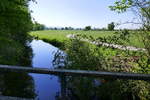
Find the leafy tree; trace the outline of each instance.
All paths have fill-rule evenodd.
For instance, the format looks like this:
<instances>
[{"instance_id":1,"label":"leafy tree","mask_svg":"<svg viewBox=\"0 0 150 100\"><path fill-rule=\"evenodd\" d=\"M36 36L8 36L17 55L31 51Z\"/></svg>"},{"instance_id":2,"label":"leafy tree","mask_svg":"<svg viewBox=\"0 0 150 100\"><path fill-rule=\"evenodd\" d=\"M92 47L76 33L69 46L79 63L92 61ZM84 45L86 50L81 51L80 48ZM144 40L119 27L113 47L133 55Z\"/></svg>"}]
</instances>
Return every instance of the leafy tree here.
<instances>
[{"instance_id":1,"label":"leafy tree","mask_svg":"<svg viewBox=\"0 0 150 100\"><path fill-rule=\"evenodd\" d=\"M145 65L148 67L144 67L149 70L150 68L149 69L150 63L150 43L149 45L150 41L150 36L149 32L150 28L150 1L148 0L118 0L120 1L116 1L114 6L110 6L111 10L113 10L119 12L119 13L127 11L127 9L133 9L131 10L139 16L137 17L141 20L140 21L136 23L139 23L142 27L142 31L140 31L138 32L140 36L145 48L147 52L146 57L147 55L148 61L147 59ZM143 67L143 64L141 64L141 67Z\"/></svg>"},{"instance_id":2,"label":"leafy tree","mask_svg":"<svg viewBox=\"0 0 150 100\"><path fill-rule=\"evenodd\" d=\"M42 24L35 22L33 25L33 29L34 31L39 30L45 30L46 28L46 26Z\"/></svg>"},{"instance_id":3,"label":"leafy tree","mask_svg":"<svg viewBox=\"0 0 150 100\"><path fill-rule=\"evenodd\" d=\"M142 20L137 23L139 23L143 25L143 29L148 30L149 30L150 26L150 1L148 0L118 0L120 1L116 1L114 6L110 6L111 10L117 11L117 12L121 13L127 11L127 9L131 9L133 12L137 14L137 16Z\"/></svg>"},{"instance_id":4,"label":"leafy tree","mask_svg":"<svg viewBox=\"0 0 150 100\"><path fill-rule=\"evenodd\" d=\"M64 30L63 26L61 29L62 30Z\"/></svg>"},{"instance_id":5,"label":"leafy tree","mask_svg":"<svg viewBox=\"0 0 150 100\"><path fill-rule=\"evenodd\" d=\"M29 32L32 28L32 23L29 8L28 10L28 5L30 0L1 0L0 5L0 27L1 25L0 29L0 33L1 37L2 35L6 37L14 40L19 42L23 44L25 44L27 37L28 37L27 32Z\"/></svg>"},{"instance_id":6,"label":"leafy tree","mask_svg":"<svg viewBox=\"0 0 150 100\"><path fill-rule=\"evenodd\" d=\"M84 30L87 31L91 30L91 26L86 26Z\"/></svg>"},{"instance_id":7,"label":"leafy tree","mask_svg":"<svg viewBox=\"0 0 150 100\"><path fill-rule=\"evenodd\" d=\"M65 26L65 30L68 30L70 28L66 27Z\"/></svg>"},{"instance_id":8,"label":"leafy tree","mask_svg":"<svg viewBox=\"0 0 150 100\"><path fill-rule=\"evenodd\" d=\"M108 30L113 31L115 27L114 22L110 22L112 23L108 24Z\"/></svg>"},{"instance_id":9,"label":"leafy tree","mask_svg":"<svg viewBox=\"0 0 150 100\"><path fill-rule=\"evenodd\" d=\"M55 26L54 30L58 30L57 26L56 28Z\"/></svg>"},{"instance_id":10,"label":"leafy tree","mask_svg":"<svg viewBox=\"0 0 150 100\"><path fill-rule=\"evenodd\" d=\"M26 42L29 40L28 32L31 30L32 30L32 22L30 12L29 8L28 10L29 2L30 0L1 0L0 3L0 64L19 65L25 66L26 65L30 65L31 63L30 58L32 57L31 48L28 47ZM13 73L9 72L11 73L3 73L3 75L0 75L1 80L0 87L1 87L0 92L3 95L8 95L22 97L30 98L34 98L35 96L33 85L34 85L33 82L32 78L26 73L18 73L20 74Z\"/></svg>"},{"instance_id":11,"label":"leafy tree","mask_svg":"<svg viewBox=\"0 0 150 100\"><path fill-rule=\"evenodd\" d=\"M67 28L70 30L74 30L74 28L70 27Z\"/></svg>"}]
</instances>

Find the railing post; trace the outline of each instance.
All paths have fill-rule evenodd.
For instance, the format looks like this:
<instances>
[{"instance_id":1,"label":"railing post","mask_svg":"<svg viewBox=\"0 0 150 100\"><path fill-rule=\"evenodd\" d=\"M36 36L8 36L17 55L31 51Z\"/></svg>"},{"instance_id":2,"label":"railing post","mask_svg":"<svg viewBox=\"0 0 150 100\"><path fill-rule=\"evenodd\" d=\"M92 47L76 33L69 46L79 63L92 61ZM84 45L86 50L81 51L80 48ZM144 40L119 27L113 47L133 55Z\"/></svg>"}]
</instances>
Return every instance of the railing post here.
<instances>
[{"instance_id":1,"label":"railing post","mask_svg":"<svg viewBox=\"0 0 150 100\"><path fill-rule=\"evenodd\" d=\"M67 86L66 88L67 83L66 80L66 76L62 74L58 77L60 78L61 90L61 98L64 100L65 100L66 96L66 90Z\"/></svg>"}]
</instances>

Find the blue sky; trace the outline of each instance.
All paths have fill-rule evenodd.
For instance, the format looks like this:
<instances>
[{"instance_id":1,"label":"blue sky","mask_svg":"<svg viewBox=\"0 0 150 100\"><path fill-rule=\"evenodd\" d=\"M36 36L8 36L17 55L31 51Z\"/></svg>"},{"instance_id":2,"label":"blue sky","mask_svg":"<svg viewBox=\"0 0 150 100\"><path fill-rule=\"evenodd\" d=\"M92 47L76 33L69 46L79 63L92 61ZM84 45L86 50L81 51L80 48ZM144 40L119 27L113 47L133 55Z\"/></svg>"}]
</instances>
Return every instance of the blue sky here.
<instances>
[{"instance_id":1,"label":"blue sky","mask_svg":"<svg viewBox=\"0 0 150 100\"><path fill-rule=\"evenodd\" d=\"M88 25L99 28L107 27L107 24L113 21L114 22L118 23L122 22L131 21L135 16L130 12L119 14L110 10L108 6L113 5L113 4L115 0L36 0L37 2L37 4L33 3L30 4L30 9L33 11L32 16L35 20L42 24L44 24L49 27L67 27L69 26L77 28L80 27L82 28ZM133 28L137 26L127 25L119 26L119 27L128 28Z\"/></svg>"}]
</instances>

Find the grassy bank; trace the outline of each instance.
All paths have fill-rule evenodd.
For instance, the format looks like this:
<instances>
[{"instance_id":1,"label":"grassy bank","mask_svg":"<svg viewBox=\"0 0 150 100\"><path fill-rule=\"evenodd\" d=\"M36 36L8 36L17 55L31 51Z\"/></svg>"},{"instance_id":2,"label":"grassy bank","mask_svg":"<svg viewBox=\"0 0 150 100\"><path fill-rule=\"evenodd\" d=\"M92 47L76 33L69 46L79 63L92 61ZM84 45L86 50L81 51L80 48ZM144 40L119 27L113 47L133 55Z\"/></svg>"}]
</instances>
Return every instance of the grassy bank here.
<instances>
[{"instance_id":1,"label":"grassy bank","mask_svg":"<svg viewBox=\"0 0 150 100\"><path fill-rule=\"evenodd\" d=\"M62 44L60 43L64 44L62 43L66 40L68 40L67 35L70 34L80 34L88 36L92 36L94 38L103 37L103 38L105 37L106 38L114 36L115 31L90 31L74 30L47 30L45 31L36 31L30 32L30 35L46 41L46 42L53 43L54 41L59 43L57 44ZM127 41L122 41L122 44L125 45L129 46L133 46L141 48L145 47L144 46L141 40L141 37L137 34L138 32L131 31L135 33L131 34L130 35Z\"/></svg>"},{"instance_id":2,"label":"grassy bank","mask_svg":"<svg viewBox=\"0 0 150 100\"><path fill-rule=\"evenodd\" d=\"M94 38L101 37L105 37L112 36L113 35L113 31L89 31L75 30L46 30L44 31L34 31L30 33L30 35L35 36L37 36L41 39L48 39L49 40L56 39L60 41L68 40L67 39L66 35L67 36L69 34L86 34L87 36L91 36L90 35L94 37Z\"/></svg>"},{"instance_id":3,"label":"grassy bank","mask_svg":"<svg viewBox=\"0 0 150 100\"><path fill-rule=\"evenodd\" d=\"M45 31L34 31L30 32L30 35L39 39L41 39L45 41L46 42L50 43L55 46L59 47L64 44L63 42L67 40L69 40L69 38L67 38L67 35L72 34L82 34L82 35L84 34L88 36L93 36L94 38L101 37L105 37L112 36L113 34L113 32L111 31L90 31L74 30L47 30Z\"/></svg>"}]
</instances>

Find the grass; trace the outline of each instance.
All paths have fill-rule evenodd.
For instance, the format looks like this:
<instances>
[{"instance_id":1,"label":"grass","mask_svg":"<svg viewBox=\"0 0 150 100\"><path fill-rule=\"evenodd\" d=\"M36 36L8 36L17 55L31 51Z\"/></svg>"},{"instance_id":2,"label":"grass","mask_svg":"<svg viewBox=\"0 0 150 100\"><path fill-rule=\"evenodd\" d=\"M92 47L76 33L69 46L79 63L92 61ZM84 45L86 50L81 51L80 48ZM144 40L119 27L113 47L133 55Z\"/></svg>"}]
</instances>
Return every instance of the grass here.
<instances>
[{"instance_id":1,"label":"grass","mask_svg":"<svg viewBox=\"0 0 150 100\"><path fill-rule=\"evenodd\" d=\"M89 31L75 30L47 30L45 31L33 31L29 34L32 36L37 36L41 39L50 39L48 40L56 39L60 41L68 40L67 39L66 35L67 36L69 34L86 34L87 36L91 36L90 35L94 37L95 38L100 36L101 37L105 37L113 35L113 32L111 31Z\"/></svg>"},{"instance_id":2,"label":"grass","mask_svg":"<svg viewBox=\"0 0 150 100\"><path fill-rule=\"evenodd\" d=\"M42 31L36 31L30 32L30 35L36 37L40 38L38 39L46 40L46 42L50 41L48 42L52 43L50 42L55 40L59 42L59 43L62 42L63 42L69 38L65 37L69 34L83 34L89 36L91 36L95 38L102 37L106 37L110 36L110 37L114 35L115 31L91 31L75 30L46 30ZM138 48L143 48L144 46L142 42L139 40L141 40L139 36L135 33L136 34L132 34L129 38L129 41L123 41L123 45L131 46L140 47Z\"/></svg>"}]
</instances>

